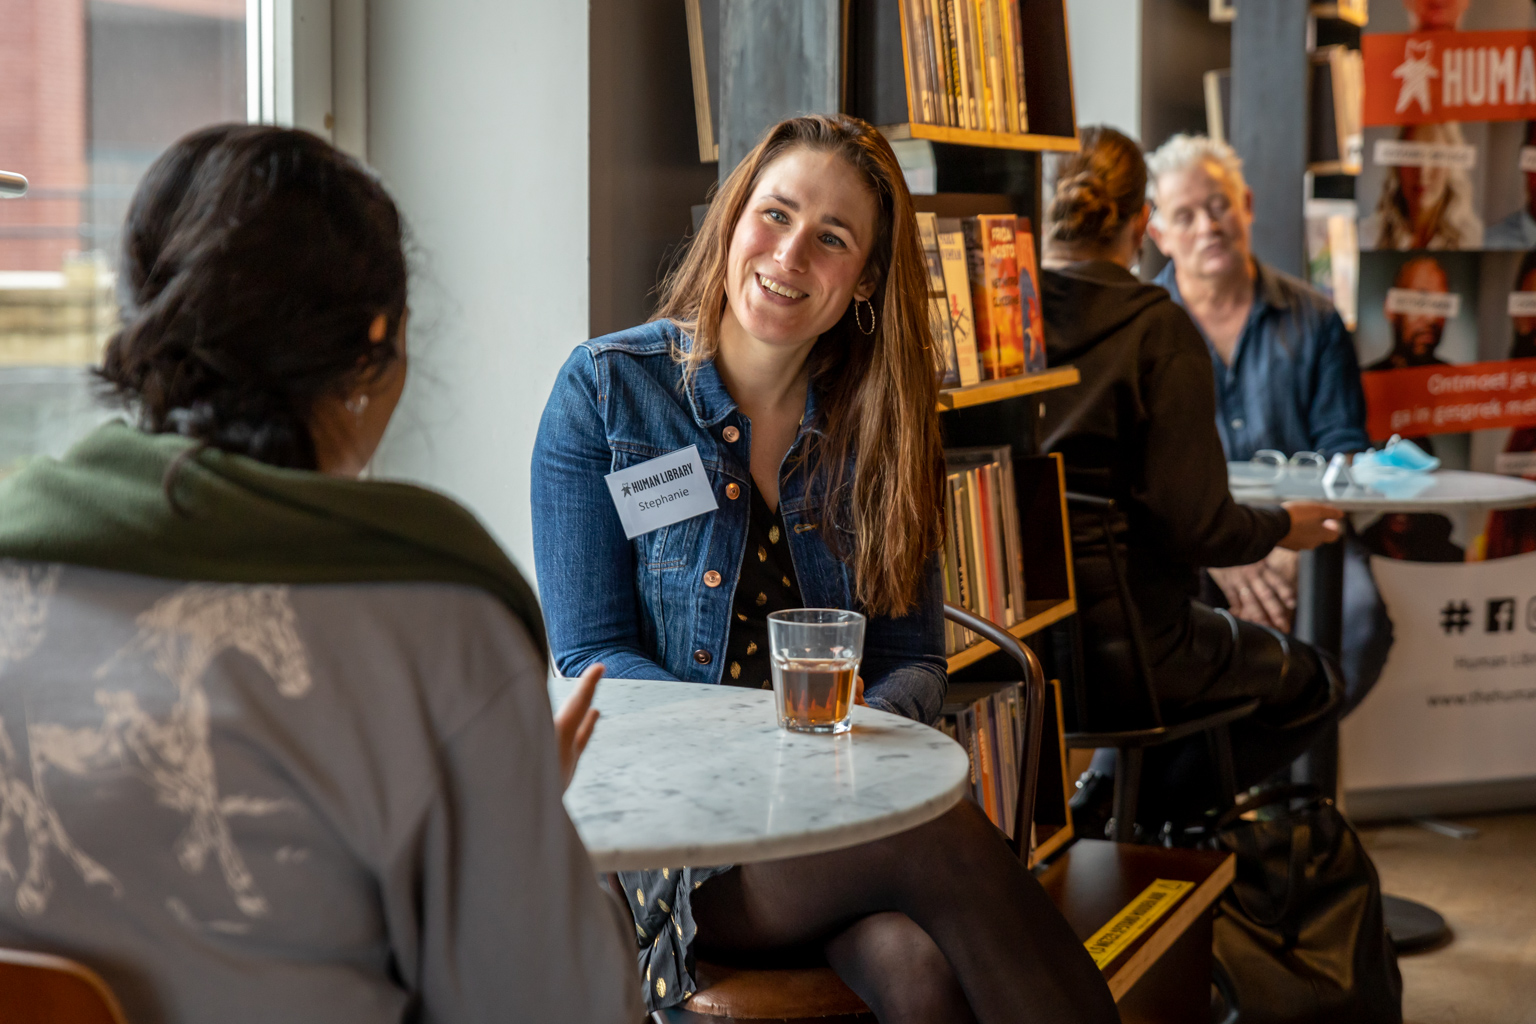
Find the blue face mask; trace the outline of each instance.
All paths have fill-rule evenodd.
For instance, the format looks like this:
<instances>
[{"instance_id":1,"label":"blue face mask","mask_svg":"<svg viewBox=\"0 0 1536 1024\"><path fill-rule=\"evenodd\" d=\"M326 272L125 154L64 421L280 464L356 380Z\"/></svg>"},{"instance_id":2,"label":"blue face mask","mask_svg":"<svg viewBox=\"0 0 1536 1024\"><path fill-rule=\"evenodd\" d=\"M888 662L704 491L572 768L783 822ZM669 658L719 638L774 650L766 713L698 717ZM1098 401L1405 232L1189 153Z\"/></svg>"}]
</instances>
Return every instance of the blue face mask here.
<instances>
[{"instance_id":1,"label":"blue face mask","mask_svg":"<svg viewBox=\"0 0 1536 1024\"><path fill-rule=\"evenodd\" d=\"M1354 466L1358 467L1363 463L1373 466L1422 473L1432 472L1440 466L1441 460L1425 452L1414 442L1394 434L1381 450L1373 449L1354 458Z\"/></svg>"}]
</instances>

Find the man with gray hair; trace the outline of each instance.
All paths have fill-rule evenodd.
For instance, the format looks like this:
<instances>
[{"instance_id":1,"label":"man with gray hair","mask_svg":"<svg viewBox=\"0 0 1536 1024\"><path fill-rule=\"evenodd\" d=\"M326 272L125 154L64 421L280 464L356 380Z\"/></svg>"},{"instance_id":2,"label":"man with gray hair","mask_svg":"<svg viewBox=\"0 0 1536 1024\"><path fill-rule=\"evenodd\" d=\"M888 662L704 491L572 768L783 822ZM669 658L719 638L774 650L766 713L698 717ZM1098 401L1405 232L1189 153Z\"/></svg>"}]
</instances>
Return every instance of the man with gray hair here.
<instances>
[{"instance_id":1,"label":"man with gray hair","mask_svg":"<svg viewBox=\"0 0 1536 1024\"><path fill-rule=\"evenodd\" d=\"M1319 452L1325 456L1368 448L1360 371L1352 339L1329 299L1304 282L1261 263L1251 254L1252 195L1243 178L1241 160L1230 146L1205 137L1180 134L1171 138L1149 157L1148 197L1155 210L1147 232L1170 262L1155 279L1191 316L1207 342L1212 361L1217 401L1217 426L1229 461L1247 461L1260 449ZM1256 565L1208 570L1236 616L1290 632L1296 600L1296 555L1280 549ZM1344 665L1352 706L1374 680L1386 655L1383 646L1362 636L1359 643L1346 642ZM1346 597L1347 609L1369 622L1385 620L1368 573ZM1347 574L1358 578L1363 562Z\"/></svg>"}]
</instances>

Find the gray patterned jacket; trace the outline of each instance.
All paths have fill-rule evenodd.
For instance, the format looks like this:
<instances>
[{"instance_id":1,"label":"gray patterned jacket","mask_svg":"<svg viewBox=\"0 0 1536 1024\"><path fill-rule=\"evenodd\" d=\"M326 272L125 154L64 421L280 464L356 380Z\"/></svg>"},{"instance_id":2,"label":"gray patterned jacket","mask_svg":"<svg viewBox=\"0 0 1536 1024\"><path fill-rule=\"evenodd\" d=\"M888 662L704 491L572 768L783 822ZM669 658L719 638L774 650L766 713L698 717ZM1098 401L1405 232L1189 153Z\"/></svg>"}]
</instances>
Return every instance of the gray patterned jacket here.
<instances>
[{"instance_id":1,"label":"gray patterned jacket","mask_svg":"<svg viewBox=\"0 0 1536 1024\"><path fill-rule=\"evenodd\" d=\"M104 974L135 1024L210 1022L572 1021L634 1023L641 1015L627 928L605 893L566 814L542 665L524 630L493 597L468 588L435 584L275 586L192 584L87 569L0 561L0 944L73 956Z\"/></svg>"}]
</instances>

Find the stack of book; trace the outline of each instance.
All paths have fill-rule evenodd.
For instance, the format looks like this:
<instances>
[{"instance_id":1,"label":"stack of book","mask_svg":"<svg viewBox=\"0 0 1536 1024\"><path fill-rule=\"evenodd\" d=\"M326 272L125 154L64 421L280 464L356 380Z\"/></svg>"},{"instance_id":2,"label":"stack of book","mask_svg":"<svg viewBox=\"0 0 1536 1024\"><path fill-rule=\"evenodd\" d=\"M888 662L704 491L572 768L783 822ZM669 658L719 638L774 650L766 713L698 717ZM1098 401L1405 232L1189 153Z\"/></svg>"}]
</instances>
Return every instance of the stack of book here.
<instances>
[{"instance_id":1,"label":"stack of book","mask_svg":"<svg viewBox=\"0 0 1536 1024\"><path fill-rule=\"evenodd\" d=\"M966 448L946 450L946 532L944 552L945 601L1005 627L1016 625L1027 618L1017 505L1011 448L1003 446L994 448ZM946 621L947 654L953 654L975 643L978 638L965 628Z\"/></svg>"},{"instance_id":2,"label":"stack of book","mask_svg":"<svg viewBox=\"0 0 1536 1024\"><path fill-rule=\"evenodd\" d=\"M922 123L993 132L1026 133L1028 129L1021 19L1017 0L902 0L901 13L910 117Z\"/></svg>"},{"instance_id":3,"label":"stack of book","mask_svg":"<svg viewBox=\"0 0 1536 1024\"><path fill-rule=\"evenodd\" d=\"M1017 682L1001 683L952 683L937 727L966 750L970 759L971 796L995 824L1011 838L1015 834L1020 767L1023 758L1025 705L1022 683Z\"/></svg>"},{"instance_id":4,"label":"stack of book","mask_svg":"<svg viewBox=\"0 0 1536 1024\"><path fill-rule=\"evenodd\" d=\"M938 374L944 387L959 387L1041 371L1046 368L1043 323L1032 227L1029 217L985 215L963 218L941 218L931 213L916 214L930 279L930 315Z\"/></svg>"}]
</instances>

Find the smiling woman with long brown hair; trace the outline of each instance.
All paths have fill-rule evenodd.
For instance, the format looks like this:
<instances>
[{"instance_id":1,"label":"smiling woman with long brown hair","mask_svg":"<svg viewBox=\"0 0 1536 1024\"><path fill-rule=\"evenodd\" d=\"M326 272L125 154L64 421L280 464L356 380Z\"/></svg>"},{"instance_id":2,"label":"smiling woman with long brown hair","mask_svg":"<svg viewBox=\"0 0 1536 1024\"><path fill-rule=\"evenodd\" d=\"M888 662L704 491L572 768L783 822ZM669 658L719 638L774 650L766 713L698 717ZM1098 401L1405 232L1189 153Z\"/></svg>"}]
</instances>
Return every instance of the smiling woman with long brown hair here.
<instances>
[{"instance_id":1,"label":"smiling woman with long brown hair","mask_svg":"<svg viewBox=\"0 0 1536 1024\"><path fill-rule=\"evenodd\" d=\"M947 685L939 563L942 462L926 281L910 195L888 142L855 117L816 115L777 124L723 184L689 253L667 281L653 322L579 345L560 374L544 414L532 462L535 558L554 659L568 676L600 664L613 676L767 687L766 615L790 607L842 608L866 614L863 699L874 708L930 723L939 715ZM882 1021L1109 1021L1117 1018L1104 981L1069 927L979 810L967 801L926 826L853 849L775 862L620 874L637 928L641 974L653 1009L681 1002L694 990L693 947L722 960L805 946L821 952ZM695 446L717 508L627 537L604 476ZM666 737L658 736L654 757L666 757Z\"/></svg>"}]
</instances>

